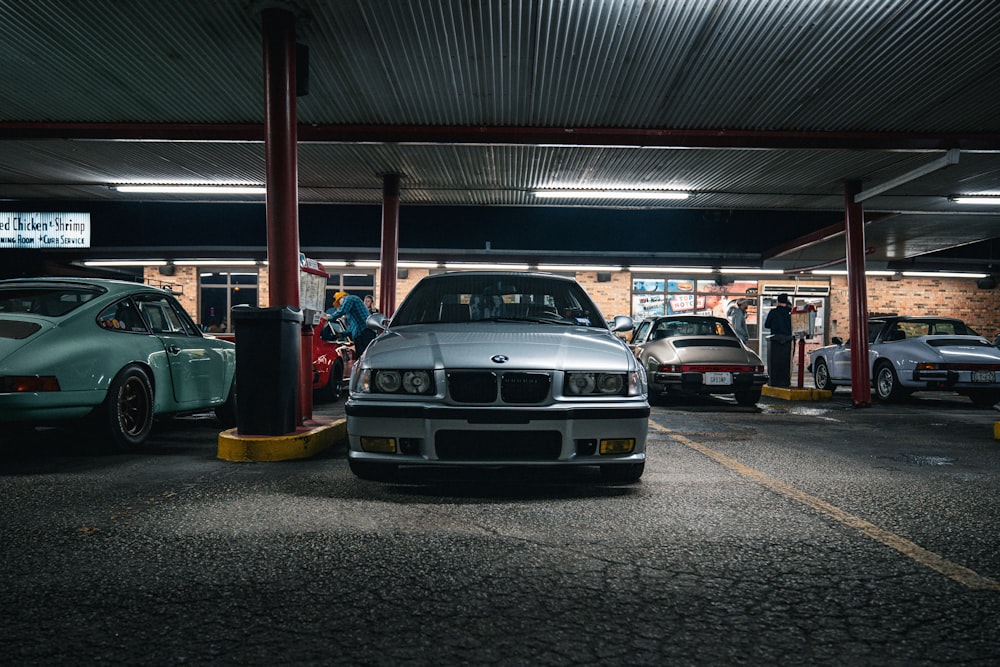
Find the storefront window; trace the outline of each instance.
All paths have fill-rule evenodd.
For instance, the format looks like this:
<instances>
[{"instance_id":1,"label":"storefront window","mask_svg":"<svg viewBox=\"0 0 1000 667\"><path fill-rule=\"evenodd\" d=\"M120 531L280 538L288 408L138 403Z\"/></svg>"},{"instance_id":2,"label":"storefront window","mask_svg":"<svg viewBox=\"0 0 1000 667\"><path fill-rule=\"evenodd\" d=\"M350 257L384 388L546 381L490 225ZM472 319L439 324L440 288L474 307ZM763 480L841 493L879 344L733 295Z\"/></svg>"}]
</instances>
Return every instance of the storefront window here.
<instances>
[{"instance_id":1,"label":"storefront window","mask_svg":"<svg viewBox=\"0 0 1000 667\"><path fill-rule=\"evenodd\" d=\"M742 298L750 298L750 306L747 312L747 323L752 341L757 335L757 312L756 293L758 286L757 280L737 280L727 283L714 280L701 280L691 277L635 277L632 282L632 316L634 320L677 314L688 314L711 315L730 319L737 306L737 301Z\"/></svg>"},{"instance_id":2,"label":"storefront window","mask_svg":"<svg viewBox=\"0 0 1000 667\"><path fill-rule=\"evenodd\" d=\"M233 306L240 305L247 305L255 307L258 305L258 277L256 273L205 272L200 274L199 325L205 330L216 332L232 332L232 327L229 315Z\"/></svg>"},{"instance_id":3,"label":"storefront window","mask_svg":"<svg viewBox=\"0 0 1000 667\"><path fill-rule=\"evenodd\" d=\"M326 308L332 307L334 294L339 291L344 291L362 298L366 296L375 296L375 272L358 272L331 274L327 280L326 297Z\"/></svg>"}]
</instances>

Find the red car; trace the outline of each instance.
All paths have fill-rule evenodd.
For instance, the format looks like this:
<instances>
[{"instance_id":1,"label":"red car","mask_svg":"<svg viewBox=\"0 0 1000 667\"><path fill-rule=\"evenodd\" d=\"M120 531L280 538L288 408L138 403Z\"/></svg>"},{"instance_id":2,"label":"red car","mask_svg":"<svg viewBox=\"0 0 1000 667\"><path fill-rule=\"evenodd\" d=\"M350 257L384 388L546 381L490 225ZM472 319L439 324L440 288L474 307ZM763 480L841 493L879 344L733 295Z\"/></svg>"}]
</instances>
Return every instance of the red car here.
<instances>
[{"instance_id":1,"label":"red car","mask_svg":"<svg viewBox=\"0 0 1000 667\"><path fill-rule=\"evenodd\" d=\"M313 345L313 383L314 397L321 402L332 402L340 398L349 379L356 357L354 345L346 331L344 323L340 320L331 320L324 313L320 325L314 328Z\"/></svg>"},{"instance_id":2,"label":"red car","mask_svg":"<svg viewBox=\"0 0 1000 667\"><path fill-rule=\"evenodd\" d=\"M315 402L333 402L341 397L347 384L356 358L354 345L346 331L344 323L340 320L331 320L323 313L321 321L313 330L313 375L312 384ZM235 342L235 334L230 333L208 334L220 339Z\"/></svg>"}]
</instances>

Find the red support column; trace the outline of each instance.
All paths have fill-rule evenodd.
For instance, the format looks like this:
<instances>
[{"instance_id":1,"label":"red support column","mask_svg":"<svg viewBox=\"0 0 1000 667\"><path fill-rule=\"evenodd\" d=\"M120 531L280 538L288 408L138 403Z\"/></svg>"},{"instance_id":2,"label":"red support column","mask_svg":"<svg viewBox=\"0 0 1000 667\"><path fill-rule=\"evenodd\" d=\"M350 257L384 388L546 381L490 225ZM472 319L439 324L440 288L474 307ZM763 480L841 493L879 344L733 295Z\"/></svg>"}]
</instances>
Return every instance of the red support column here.
<instances>
[{"instance_id":1,"label":"red support column","mask_svg":"<svg viewBox=\"0 0 1000 667\"><path fill-rule=\"evenodd\" d=\"M299 232L298 209L295 16L288 10L268 7L261 12L265 105L266 226L267 230L268 294L270 307L291 306L299 309ZM311 338L303 334L300 340L300 356L297 372L298 380L297 423L301 425L312 417Z\"/></svg>"},{"instance_id":2,"label":"red support column","mask_svg":"<svg viewBox=\"0 0 1000 667\"><path fill-rule=\"evenodd\" d=\"M397 174L386 174L383 178L383 206L381 252L380 261L381 277L378 308L386 317L390 317L394 312L396 305L395 300L396 296L397 274L400 178Z\"/></svg>"},{"instance_id":3,"label":"red support column","mask_svg":"<svg viewBox=\"0 0 1000 667\"><path fill-rule=\"evenodd\" d=\"M297 182L297 135L295 75L295 19L290 11L272 8L261 11L265 78L265 124L266 204L269 286L269 303L271 307L290 305L297 308L299 304L299 254Z\"/></svg>"},{"instance_id":4,"label":"red support column","mask_svg":"<svg viewBox=\"0 0 1000 667\"><path fill-rule=\"evenodd\" d=\"M848 278L849 326L851 365L852 391L852 400L855 407L871 407L871 374L869 363L867 291L866 278L864 223L863 206L855 201L855 196L862 188L860 181L849 181L845 185L846 249Z\"/></svg>"}]
</instances>

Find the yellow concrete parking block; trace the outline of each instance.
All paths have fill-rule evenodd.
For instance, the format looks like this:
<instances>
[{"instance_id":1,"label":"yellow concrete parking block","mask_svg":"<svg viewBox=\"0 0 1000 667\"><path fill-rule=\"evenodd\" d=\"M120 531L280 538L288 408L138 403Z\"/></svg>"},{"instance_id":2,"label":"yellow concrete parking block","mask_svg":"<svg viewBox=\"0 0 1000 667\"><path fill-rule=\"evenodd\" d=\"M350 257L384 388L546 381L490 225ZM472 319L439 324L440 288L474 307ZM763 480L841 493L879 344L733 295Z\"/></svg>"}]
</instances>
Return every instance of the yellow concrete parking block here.
<instances>
[{"instance_id":1,"label":"yellow concrete parking block","mask_svg":"<svg viewBox=\"0 0 1000 667\"><path fill-rule=\"evenodd\" d=\"M300 427L294 433L277 436L240 436L234 428L218 434L218 458L229 461L240 462L252 462L277 461L308 458L336 444L347 440L346 419L340 419L325 423Z\"/></svg>"},{"instance_id":2,"label":"yellow concrete parking block","mask_svg":"<svg viewBox=\"0 0 1000 667\"><path fill-rule=\"evenodd\" d=\"M793 388L773 387L765 384L762 388L762 394L770 397L793 401L818 400L829 400L832 396L832 391L813 388Z\"/></svg>"}]
</instances>

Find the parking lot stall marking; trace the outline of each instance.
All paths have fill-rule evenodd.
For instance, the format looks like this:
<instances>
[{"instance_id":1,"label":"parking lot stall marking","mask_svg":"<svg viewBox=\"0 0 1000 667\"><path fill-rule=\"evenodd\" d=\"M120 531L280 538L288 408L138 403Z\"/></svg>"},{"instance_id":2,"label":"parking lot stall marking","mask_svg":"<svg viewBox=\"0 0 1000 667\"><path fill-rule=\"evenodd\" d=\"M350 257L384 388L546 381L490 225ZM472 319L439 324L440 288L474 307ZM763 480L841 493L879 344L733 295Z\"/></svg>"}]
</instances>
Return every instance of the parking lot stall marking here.
<instances>
[{"instance_id":1,"label":"parking lot stall marking","mask_svg":"<svg viewBox=\"0 0 1000 667\"><path fill-rule=\"evenodd\" d=\"M916 562L932 569L971 589L980 590L1000 591L1000 582L983 576L968 568L953 562L906 539L847 512L833 505L757 470L744 465L734 459L690 439L651 420L650 428L714 460L729 469L773 491L814 509L884 545L896 550Z\"/></svg>"}]
</instances>

